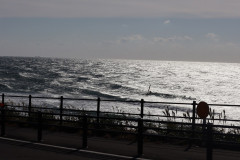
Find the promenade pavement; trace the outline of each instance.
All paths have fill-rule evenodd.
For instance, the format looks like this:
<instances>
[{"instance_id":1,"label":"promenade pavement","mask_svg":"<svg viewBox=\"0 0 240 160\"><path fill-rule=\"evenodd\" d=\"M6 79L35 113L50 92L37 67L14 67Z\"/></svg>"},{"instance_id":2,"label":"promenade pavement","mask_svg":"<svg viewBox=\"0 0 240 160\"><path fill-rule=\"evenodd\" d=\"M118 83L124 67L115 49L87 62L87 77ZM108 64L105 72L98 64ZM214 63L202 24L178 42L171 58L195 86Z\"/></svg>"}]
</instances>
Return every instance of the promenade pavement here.
<instances>
[{"instance_id":1,"label":"promenade pavement","mask_svg":"<svg viewBox=\"0 0 240 160\"><path fill-rule=\"evenodd\" d=\"M6 126L6 134L4 137L0 137L0 160L56 160L69 160L110 159L116 160L117 159L145 159L168 160L202 160L206 159L206 149L201 147L193 146L188 151L184 150L188 147L185 145L174 145L158 142L144 142L144 147L143 149L144 155L140 157L137 157L137 145L135 141L118 140L110 138L88 137L88 149L82 149L82 141L81 137L79 133L69 133L49 131L43 131L43 141L40 143L36 142L37 136L37 131L33 129L24 128L16 127L12 127ZM233 151L218 149L213 149L213 160L236 160L240 159L240 151Z\"/></svg>"}]
</instances>

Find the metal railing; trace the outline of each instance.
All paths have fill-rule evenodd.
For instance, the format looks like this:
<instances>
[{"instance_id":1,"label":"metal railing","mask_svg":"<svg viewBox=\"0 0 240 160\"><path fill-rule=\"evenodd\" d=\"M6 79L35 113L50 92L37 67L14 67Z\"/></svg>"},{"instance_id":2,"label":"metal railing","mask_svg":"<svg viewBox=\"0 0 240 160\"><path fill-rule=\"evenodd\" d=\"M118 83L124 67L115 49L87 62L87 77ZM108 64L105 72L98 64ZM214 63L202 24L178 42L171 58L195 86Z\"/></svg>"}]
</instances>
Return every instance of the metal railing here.
<instances>
[{"instance_id":1,"label":"metal railing","mask_svg":"<svg viewBox=\"0 0 240 160\"><path fill-rule=\"evenodd\" d=\"M231 125L213 125L211 122L206 124L198 122L199 120L195 113L197 105L196 101L189 103L150 102L142 100L138 101L126 101L104 100L98 97L97 99L83 99L65 98L62 96L58 98L50 97L39 97L30 95L28 96L14 96L2 94L2 103L4 105L1 109L1 136L4 136L6 131L6 123L24 123L37 128L37 140L40 142L43 138L42 129L51 126L62 128L73 128L82 130L82 147L85 148L88 146L88 131L91 130L96 132L96 134L108 133L121 134L127 134L136 136L137 140L137 154L142 156L143 152L144 137L153 137L159 139L166 139L175 140L182 139L189 142L189 147L194 143L204 144L205 142L207 159L212 159L212 152L213 148L220 144L235 144L240 145L240 141L236 142L234 141L240 137L239 133L233 134L229 133L219 132L216 128L229 129L234 129L238 131L240 127ZM153 103L181 105L187 105L192 106L192 114L190 117L186 117L166 115L150 115L144 114L144 103ZM140 110L139 114L134 114L128 113L128 117L124 115L127 113L104 112L101 111L101 102L113 102L136 103L140 104ZM91 101L97 101L96 111L81 110L75 109L66 109L63 104L64 100ZM37 106L38 107L32 105L32 99L50 99L59 100L59 108L53 108ZM8 104L5 102L5 98L27 98L28 102L27 109L23 110L23 106ZM189 119L191 121L182 122L166 119L166 118ZM210 106L224 106L239 107L239 105L232 105L210 104ZM238 122L240 120L233 119L225 119L225 121ZM145 119L150 116L160 117L160 119ZM229 137L225 138L221 139L221 137ZM151 131L153 132L146 132Z\"/></svg>"}]
</instances>

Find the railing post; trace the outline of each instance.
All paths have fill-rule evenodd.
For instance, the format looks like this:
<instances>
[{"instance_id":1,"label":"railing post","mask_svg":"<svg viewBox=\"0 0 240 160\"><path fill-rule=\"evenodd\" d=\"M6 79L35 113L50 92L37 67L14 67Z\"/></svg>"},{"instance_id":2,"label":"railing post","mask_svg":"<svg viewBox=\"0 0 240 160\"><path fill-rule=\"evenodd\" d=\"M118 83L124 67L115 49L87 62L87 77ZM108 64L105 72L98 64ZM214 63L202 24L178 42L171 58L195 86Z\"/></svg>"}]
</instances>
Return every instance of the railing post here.
<instances>
[{"instance_id":1,"label":"railing post","mask_svg":"<svg viewBox=\"0 0 240 160\"><path fill-rule=\"evenodd\" d=\"M63 107L63 96L61 96L60 99L60 126L62 126L62 121Z\"/></svg>"},{"instance_id":2,"label":"railing post","mask_svg":"<svg viewBox=\"0 0 240 160\"><path fill-rule=\"evenodd\" d=\"M1 105L1 135L2 137L5 136L5 111L4 102L2 107Z\"/></svg>"},{"instance_id":3,"label":"railing post","mask_svg":"<svg viewBox=\"0 0 240 160\"><path fill-rule=\"evenodd\" d=\"M193 101L193 105L192 116L192 138L196 137L195 136L195 125L196 111L196 101Z\"/></svg>"},{"instance_id":4,"label":"railing post","mask_svg":"<svg viewBox=\"0 0 240 160\"><path fill-rule=\"evenodd\" d=\"M144 115L144 99L141 99L141 112L140 115L142 119Z\"/></svg>"},{"instance_id":5,"label":"railing post","mask_svg":"<svg viewBox=\"0 0 240 160\"><path fill-rule=\"evenodd\" d=\"M3 93L2 96L2 104L6 103L4 101L4 99L5 95Z\"/></svg>"},{"instance_id":6,"label":"railing post","mask_svg":"<svg viewBox=\"0 0 240 160\"><path fill-rule=\"evenodd\" d=\"M97 102L97 126L99 127L100 122L99 118L100 114L100 101L101 101L100 97L98 97Z\"/></svg>"},{"instance_id":7,"label":"railing post","mask_svg":"<svg viewBox=\"0 0 240 160\"><path fill-rule=\"evenodd\" d=\"M39 110L38 112L38 133L37 138L38 142L41 142L42 140L42 114Z\"/></svg>"},{"instance_id":8,"label":"railing post","mask_svg":"<svg viewBox=\"0 0 240 160\"><path fill-rule=\"evenodd\" d=\"M83 118L83 128L82 143L82 148L84 148L84 149L88 147L87 140L88 128L87 119L87 115L84 115Z\"/></svg>"},{"instance_id":9,"label":"railing post","mask_svg":"<svg viewBox=\"0 0 240 160\"><path fill-rule=\"evenodd\" d=\"M28 116L31 117L31 113L32 103L32 97L33 96L29 95L29 99L28 112Z\"/></svg>"},{"instance_id":10,"label":"railing post","mask_svg":"<svg viewBox=\"0 0 240 160\"><path fill-rule=\"evenodd\" d=\"M189 146L185 149L186 151L190 149L192 145L193 139L195 136L195 125L196 111L196 101L193 101L193 105L192 103L193 107L192 112L192 132L189 142Z\"/></svg>"},{"instance_id":11,"label":"railing post","mask_svg":"<svg viewBox=\"0 0 240 160\"><path fill-rule=\"evenodd\" d=\"M207 147L207 152L206 157L207 155L207 160L212 160L213 156L212 157L213 147L213 143L212 145L213 139L213 128L212 130L213 125L210 123L208 123L207 126L207 143L206 141Z\"/></svg>"},{"instance_id":12,"label":"railing post","mask_svg":"<svg viewBox=\"0 0 240 160\"><path fill-rule=\"evenodd\" d=\"M206 118L201 119L203 120L202 127L202 139L201 137L202 141L201 143L204 144L205 143L206 145L205 141L206 143L207 134L206 136L207 131L206 126L207 128L206 119Z\"/></svg>"},{"instance_id":13,"label":"railing post","mask_svg":"<svg viewBox=\"0 0 240 160\"><path fill-rule=\"evenodd\" d=\"M0 107L1 107L1 136L5 136L5 104L4 99L5 95L3 93L2 95L2 103Z\"/></svg>"},{"instance_id":14,"label":"railing post","mask_svg":"<svg viewBox=\"0 0 240 160\"><path fill-rule=\"evenodd\" d=\"M142 156L143 154L143 120L144 119L140 118L138 120L138 149L137 147L138 156Z\"/></svg>"},{"instance_id":15,"label":"railing post","mask_svg":"<svg viewBox=\"0 0 240 160\"><path fill-rule=\"evenodd\" d=\"M206 127L206 118L203 118L202 128L202 132L205 133Z\"/></svg>"}]
</instances>

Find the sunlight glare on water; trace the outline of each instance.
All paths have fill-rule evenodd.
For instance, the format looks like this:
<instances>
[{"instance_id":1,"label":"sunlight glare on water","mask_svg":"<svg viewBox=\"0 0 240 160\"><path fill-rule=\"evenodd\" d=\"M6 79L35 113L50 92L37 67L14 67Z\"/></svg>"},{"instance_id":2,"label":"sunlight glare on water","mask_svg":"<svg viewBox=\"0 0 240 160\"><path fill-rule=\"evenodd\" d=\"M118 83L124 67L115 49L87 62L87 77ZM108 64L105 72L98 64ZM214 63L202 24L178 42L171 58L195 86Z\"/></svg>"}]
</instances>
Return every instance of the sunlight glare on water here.
<instances>
[{"instance_id":1,"label":"sunlight glare on water","mask_svg":"<svg viewBox=\"0 0 240 160\"><path fill-rule=\"evenodd\" d=\"M155 61L127 60L93 60L71 59L49 58L31 58L9 57L0 57L1 62L0 67L0 89L2 93L9 94L34 95L53 96L58 97L62 95L65 97L88 98L93 98L100 97L103 99L126 100L138 100L143 99L146 101L171 102L181 102L192 103L193 99L198 102L205 101L210 104L240 104L240 81L239 77L240 73L240 64L234 63L218 63L196 62ZM150 86L151 93L147 94ZM235 111L230 114L239 114Z\"/></svg>"}]
</instances>

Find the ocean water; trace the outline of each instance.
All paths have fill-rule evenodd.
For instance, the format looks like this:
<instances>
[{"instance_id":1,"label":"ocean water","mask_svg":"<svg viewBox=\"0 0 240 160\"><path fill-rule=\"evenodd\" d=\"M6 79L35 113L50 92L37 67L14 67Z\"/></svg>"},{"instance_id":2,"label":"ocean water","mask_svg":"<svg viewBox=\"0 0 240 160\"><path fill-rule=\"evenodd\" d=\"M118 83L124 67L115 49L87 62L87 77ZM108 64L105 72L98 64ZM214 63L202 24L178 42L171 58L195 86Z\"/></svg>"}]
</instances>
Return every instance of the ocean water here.
<instances>
[{"instance_id":1,"label":"ocean water","mask_svg":"<svg viewBox=\"0 0 240 160\"><path fill-rule=\"evenodd\" d=\"M98 59L94 60L72 59L51 58L31 57L0 57L0 92L9 95L21 95L46 96L57 97L61 96L75 98L97 98L115 100L138 100L143 99L146 101L192 103L194 100L198 102L204 101L210 104L240 104L240 64L234 63L220 63L198 62L155 61L135 60L108 60ZM239 118L240 108L230 108L218 107L219 110L225 109L229 117ZM155 113L160 112L161 106L147 105L146 112ZM137 112L137 109L126 104L122 104L124 110L131 112ZM111 110L115 104L106 102L104 110ZM74 102L67 102L70 104L76 107L80 107ZM192 107L184 106L180 106L183 110ZM147 94L150 87L151 94Z\"/></svg>"}]
</instances>

